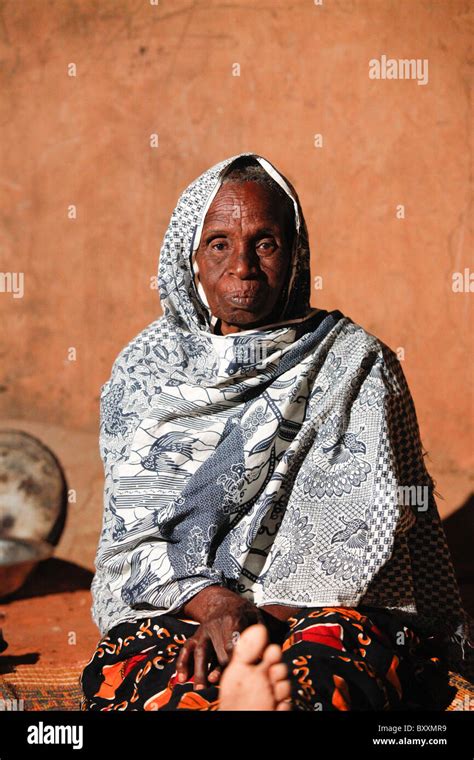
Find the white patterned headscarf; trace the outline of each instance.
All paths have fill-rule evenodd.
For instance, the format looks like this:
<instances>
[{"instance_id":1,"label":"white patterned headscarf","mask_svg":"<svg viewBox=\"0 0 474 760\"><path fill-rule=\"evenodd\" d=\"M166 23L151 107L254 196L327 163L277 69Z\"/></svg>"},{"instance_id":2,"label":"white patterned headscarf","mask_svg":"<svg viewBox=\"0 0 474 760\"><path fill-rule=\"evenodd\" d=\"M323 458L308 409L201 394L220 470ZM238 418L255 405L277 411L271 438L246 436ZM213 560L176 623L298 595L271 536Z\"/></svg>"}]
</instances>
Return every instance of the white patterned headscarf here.
<instances>
[{"instance_id":1,"label":"white patterned headscarf","mask_svg":"<svg viewBox=\"0 0 474 760\"><path fill-rule=\"evenodd\" d=\"M310 308L309 250L304 217L294 188L265 158L249 152L224 160L201 175L180 196L164 238L159 264L159 287L163 316L145 329L121 351L101 395L101 449L106 475L103 525L96 557L92 614L102 634L120 622L165 613L178 613L189 599L208 585L218 584L251 597L257 606L274 603L301 607L366 605L391 609L430 635L435 632L444 639L451 668L474 676L470 620L463 608L433 492L433 481L426 470L414 405L398 358L385 344L339 312ZM296 231L291 266L280 323L223 336L214 334L214 320L197 282L194 257L205 215L228 170L246 155L257 160L294 201Z\"/></svg>"}]
</instances>

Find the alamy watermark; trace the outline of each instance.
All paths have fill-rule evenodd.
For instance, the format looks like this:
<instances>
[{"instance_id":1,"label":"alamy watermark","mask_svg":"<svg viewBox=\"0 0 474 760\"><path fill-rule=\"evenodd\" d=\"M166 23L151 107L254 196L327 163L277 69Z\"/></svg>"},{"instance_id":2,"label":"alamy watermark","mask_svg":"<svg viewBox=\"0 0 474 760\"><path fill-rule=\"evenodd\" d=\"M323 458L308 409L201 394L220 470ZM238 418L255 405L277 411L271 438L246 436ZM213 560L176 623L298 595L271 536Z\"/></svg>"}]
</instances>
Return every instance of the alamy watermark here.
<instances>
[{"instance_id":1,"label":"alamy watermark","mask_svg":"<svg viewBox=\"0 0 474 760\"><path fill-rule=\"evenodd\" d=\"M28 726L27 739L28 744L42 745L47 744L66 744L71 745L74 750L83 748L83 725L52 725L46 724L42 721L38 721L40 723Z\"/></svg>"},{"instance_id":2,"label":"alamy watermark","mask_svg":"<svg viewBox=\"0 0 474 760\"><path fill-rule=\"evenodd\" d=\"M430 488L427 486L417 486L419 485L403 486L399 485L395 489L396 496L399 504L415 507L417 511L424 512L428 510L430 499Z\"/></svg>"},{"instance_id":3,"label":"alamy watermark","mask_svg":"<svg viewBox=\"0 0 474 760\"><path fill-rule=\"evenodd\" d=\"M236 343L234 346L234 360L236 364L245 367L251 367L262 368L265 364L268 352L267 346L261 342L251 342L242 344Z\"/></svg>"},{"instance_id":4,"label":"alamy watermark","mask_svg":"<svg viewBox=\"0 0 474 760\"><path fill-rule=\"evenodd\" d=\"M8 293L13 295L13 298L23 298L24 294L24 272L0 272L0 293Z\"/></svg>"},{"instance_id":5,"label":"alamy watermark","mask_svg":"<svg viewBox=\"0 0 474 760\"><path fill-rule=\"evenodd\" d=\"M416 80L418 85L427 85L429 78L429 68L428 59L392 59L383 54L379 59L371 59L369 62L369 79L409 79Z\"/></svg>"},{"instance_id":6,"label":"alamy watermark","mask_svg":"<svg viewBox=\"0 0 474 760\"><path fill-rule=\"evenodd\" d=\"M24 711L24 699L8 698L2 698L0 701L0 712L9 711Z\"/></svg>"},{"instance_id":7,"label":"alamy watermark","mask_svg":"<svg viewBox=\"0 0 474 760\"><path fill-rule=\"evenodd\" d=\"M474 272L471 272L467 266L462 272L454 272L452 275L452 291L456 293L463 292L474 292Z\"/></svg>"}]
</instances>

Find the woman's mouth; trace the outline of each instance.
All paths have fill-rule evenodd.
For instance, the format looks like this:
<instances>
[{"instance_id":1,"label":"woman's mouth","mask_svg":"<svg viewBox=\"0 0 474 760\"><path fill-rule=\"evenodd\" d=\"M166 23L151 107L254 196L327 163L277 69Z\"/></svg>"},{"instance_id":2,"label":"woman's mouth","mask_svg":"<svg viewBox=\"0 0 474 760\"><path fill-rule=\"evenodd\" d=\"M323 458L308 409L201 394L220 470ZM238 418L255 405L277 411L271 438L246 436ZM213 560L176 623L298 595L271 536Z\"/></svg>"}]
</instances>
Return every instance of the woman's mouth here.
<instances>
[{"instance_id":1,"label":"woman's mouth","mask_svg":"<svg viewBox=\"0 0 474 760\"><path fill-rule=\"evenodd\" d=\"M253 306L260 302L262 297L262 290L258 290L248 291L239 291L231 293L227 295L227 300L231 302L232 304L245 307L246 306Z\"/></svg>"}]
</instances>

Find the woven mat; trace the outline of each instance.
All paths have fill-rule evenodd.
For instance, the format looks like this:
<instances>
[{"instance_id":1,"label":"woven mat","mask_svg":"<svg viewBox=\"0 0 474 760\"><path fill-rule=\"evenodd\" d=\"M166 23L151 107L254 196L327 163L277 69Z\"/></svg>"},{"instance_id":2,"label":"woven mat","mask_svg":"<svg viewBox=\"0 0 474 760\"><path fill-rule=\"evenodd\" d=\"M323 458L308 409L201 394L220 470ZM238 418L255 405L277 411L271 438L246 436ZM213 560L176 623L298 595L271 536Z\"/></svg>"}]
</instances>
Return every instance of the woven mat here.
<instances>
[{"instance_id":1,"label":"woven mat","mask_svg":"<svg viewBox=\"0 0 474 760\"><path fill-rule=\"evenodd\" d=\"M451 703L446 709L446 711L474 711L474 685L456 673L450 672L450 685L456 687L457 692Z\"/></svg>"},{"instance_id":2,"label":"woven mat","mask_svg":"<svg viewBox=\"0 0 474 760\"><path fill-rule=\"evenodd\" d=\"M79 680L80 675L88 660L84 660L67 666L48 666L37 664L17 666L13 673L0 674L0 710L23 710L27 711L50 710L62 710L69 711L80 710L81 688Z\"/></svg>"}]
</instances>

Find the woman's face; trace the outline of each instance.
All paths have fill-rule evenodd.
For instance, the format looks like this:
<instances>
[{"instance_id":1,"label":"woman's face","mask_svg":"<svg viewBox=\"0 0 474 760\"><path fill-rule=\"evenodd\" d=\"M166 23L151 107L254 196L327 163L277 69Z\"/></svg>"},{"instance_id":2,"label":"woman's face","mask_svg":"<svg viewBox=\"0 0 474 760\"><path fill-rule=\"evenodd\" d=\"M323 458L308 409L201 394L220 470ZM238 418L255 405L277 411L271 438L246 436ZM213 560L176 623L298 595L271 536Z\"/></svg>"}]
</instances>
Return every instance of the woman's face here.
<instances>
[{"instance_id":1,"label":"woman's face","mask_svg":"<svg viewBox=\"0 0 474 760\"><path fill-rule=\"evenodd\" d=\"M291 253L288 239L289 219L279 196L268 187L251 181L243 182L230 182L221 186L207 212L202 231L200 244L196 254L200 280L210 307L211 313L221 319L221 331L223 335L256 327L280 319L280 306L278 302L288 277Z\"/></svg>"}]
</instances>

